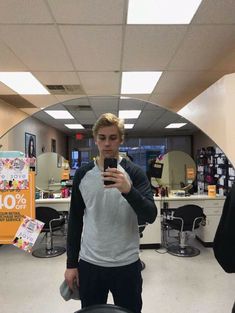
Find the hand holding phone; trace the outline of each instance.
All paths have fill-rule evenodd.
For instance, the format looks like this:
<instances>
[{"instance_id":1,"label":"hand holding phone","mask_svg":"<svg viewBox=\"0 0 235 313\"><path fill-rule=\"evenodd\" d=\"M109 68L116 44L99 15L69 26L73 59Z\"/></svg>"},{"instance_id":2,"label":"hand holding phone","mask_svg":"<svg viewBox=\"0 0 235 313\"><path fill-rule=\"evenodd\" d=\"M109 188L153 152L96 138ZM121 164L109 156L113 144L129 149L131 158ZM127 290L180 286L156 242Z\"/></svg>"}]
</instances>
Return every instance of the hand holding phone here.
<instances>
[{"instance_id":1,"label":"hand holding phone","mask_svg":"<svg viewBox=\"0 0 235 313\"><path fill-rule=\"evenodd\" d=\"M109 168L117 168L117 159L115 158L105 158L104 161L104 172ZM104 184L107 185L113 184L116 182L105 180L104 179Z\"/></svg>"}]
</instances>

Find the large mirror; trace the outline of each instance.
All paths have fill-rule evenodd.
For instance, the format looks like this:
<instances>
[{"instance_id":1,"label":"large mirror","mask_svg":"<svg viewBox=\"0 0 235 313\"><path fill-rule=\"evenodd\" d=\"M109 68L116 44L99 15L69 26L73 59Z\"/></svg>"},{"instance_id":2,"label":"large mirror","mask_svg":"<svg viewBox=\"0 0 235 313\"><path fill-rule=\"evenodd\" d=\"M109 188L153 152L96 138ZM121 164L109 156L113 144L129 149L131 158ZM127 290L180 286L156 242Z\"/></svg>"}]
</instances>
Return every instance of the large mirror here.
<instances>
[{"instance_id":1,"label":"large mirror","mask_svg":"<svg viewBox=\"0 0 235 313\"><path fill-rule=\"evenodd\" d=\"M69 163L65 158L58 154L53 152L47 152L49 153L44 153L39 155L37 158L37 165L36 184L36 188L40 190L49 191L53 191L60 190L61 186L61 180L64 180L69 179L69 175L70 171Z\"/></svg>"},{"instance_id":2,"label":"large mirror","mask_svg":"<svg viewBox=\"0 0 235 313\"><path fill-rule=\"evenodd\" d=\"M169 188L169 190L175 190L180 189L193 183L196 177L196 165L194 161L191 156L186 153L182 151L170 151L164 155L159 159L156 160L154 164L155 172L157 173L156 177L151 177L151 182L153 186L162 185Z\"/></svg>"}]
</instances>

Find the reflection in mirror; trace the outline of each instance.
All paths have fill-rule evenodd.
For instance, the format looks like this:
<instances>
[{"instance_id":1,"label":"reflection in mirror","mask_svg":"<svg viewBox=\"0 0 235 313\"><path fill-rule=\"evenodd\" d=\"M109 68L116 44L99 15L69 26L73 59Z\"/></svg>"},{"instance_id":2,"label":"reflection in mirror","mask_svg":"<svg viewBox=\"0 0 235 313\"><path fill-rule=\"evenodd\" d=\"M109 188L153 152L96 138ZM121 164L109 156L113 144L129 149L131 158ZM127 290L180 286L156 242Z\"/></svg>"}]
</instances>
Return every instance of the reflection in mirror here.
<instances>
[{"instance_id":1,"label":"reflection in mirror","mask_svg":"<svg viewBox=\"0 0 235 313\"><path fill-rule=\"evenodd\" d=\"M60 190L61 186L61 180L70 178L69 177L69 175L70 169L68 161L58 154L53 152L47 152L49 153L44 153L38 156L37 161L37 166L36 185L37 189L47 191L53 191Z\"/></svg>"},{"instance_id":2,"label":"reflection in mirror","mask_svg":"<svg viewBox=\"0 0 235 313\"><path fill-rule=\"evenodd\" d=\"M184 152L180 151L171 151L164 155L163 155L161 159L156 162L157 166L160 166L162 163L162 170L161 174L158 179L154 177L150 179L153 186L157 186L162 185L169 188L169 190L175 190L183 188L188 185L192 184L196 177L196 165L194 161L191 156Z\"/></svg>"}]
</instances>

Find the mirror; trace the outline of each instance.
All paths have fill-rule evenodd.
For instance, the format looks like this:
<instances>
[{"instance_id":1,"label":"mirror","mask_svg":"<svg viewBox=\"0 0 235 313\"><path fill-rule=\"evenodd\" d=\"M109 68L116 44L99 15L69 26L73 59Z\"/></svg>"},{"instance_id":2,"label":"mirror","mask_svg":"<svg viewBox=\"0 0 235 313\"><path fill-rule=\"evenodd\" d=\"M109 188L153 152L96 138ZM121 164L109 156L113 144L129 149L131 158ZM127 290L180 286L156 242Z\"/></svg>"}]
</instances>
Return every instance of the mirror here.
<instances>
[{"instance_id":1,"label":"mirror","mask_svg":"<svg viewBox=\"0 0 235 313\"><path fill-rule=\"evenodd\" d=\"M58 154L53 152L47 152L49 153L44 153L38 156L37 159L36 188L40 190L49 191L55 191L60 190L61 186L61 180L65 180L69 179L69 175L70 171L69 163L65 158Z\"/></svg>"},{"instance_id":2,"label":"mirror","mask_svg":"<svg viewBox=\"0 0 235 313\"><path fill-rule=\"evenodd\" d=\"M156 186L162 185L169 188L169 190L175 190L185 188L182 186L187 186L193 183L196 177L196 165L194 161L191 156L184 152L180 151L171 151L156 160L154 166L155 170L160 168L162 172L160 173L159 178L151 177L151 185Z\"/></svg>"}]
</instances>

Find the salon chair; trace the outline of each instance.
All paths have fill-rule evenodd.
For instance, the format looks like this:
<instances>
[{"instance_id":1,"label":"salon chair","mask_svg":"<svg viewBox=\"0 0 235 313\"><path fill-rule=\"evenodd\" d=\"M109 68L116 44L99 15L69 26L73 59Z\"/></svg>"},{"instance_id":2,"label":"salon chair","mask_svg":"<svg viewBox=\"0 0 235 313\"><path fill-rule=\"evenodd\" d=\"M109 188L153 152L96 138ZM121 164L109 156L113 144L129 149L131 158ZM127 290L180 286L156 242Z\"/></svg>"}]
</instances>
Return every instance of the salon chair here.
<instances>
[{"instance_id":1,"label":"salon chair","mask_svg":"<svg viewBox=\"0 0 235 313\"><path fill-rule=\"evenodd\" d=\"M133 313L128 310L119 306L114 305L110 304L102 304L100 305L95 305L84 308L79 310L73 313Z\"/></svg>"},{"instance_id":2,"label":"salon chair","mask_svg":"<svg viewBox=\"0 0 235 313\"><path fill-rule=\"evenodd\" d=\"M200 254L200 250L186 243L190 233L195 236L195 229L199 228L202 222L205 218L202 208L196 205L185 205L171 211L171 213L164 217L164 223L168 226L170 230L174 230L178 231L178 242L176 245L175 243L171 244L167 240L166 245L167 252L173 255L177 256L188 257L192 257Z\"/></svg>"},{"instance_id":3,"label":"salon chair","mask_svg":"<svg viewBox=\"0 0 235 313\"><path fill-rule=\"evenodd\" d=\"M50 207L46 207L40 206L42 207L36 207L36 218L44 223L45 223L43 227L42 232L45 233L46 237L46 246L42 248L36 248L32 253L33 257L44 258L49 258L58 256L64 253L67 250L63 247L59 246L54 246L53 238L54 236L54 232L59 230L63 231L64 226L65 222L65 218L61 215L60 215L58 211Z\"/></svg>"}]
</instances>

